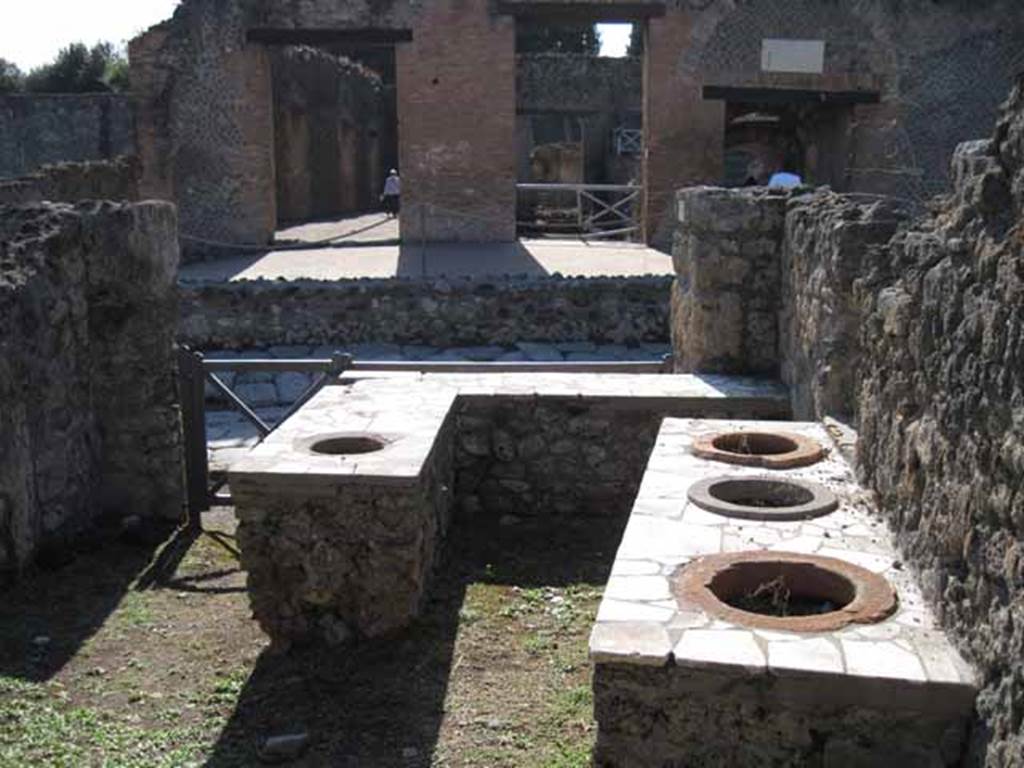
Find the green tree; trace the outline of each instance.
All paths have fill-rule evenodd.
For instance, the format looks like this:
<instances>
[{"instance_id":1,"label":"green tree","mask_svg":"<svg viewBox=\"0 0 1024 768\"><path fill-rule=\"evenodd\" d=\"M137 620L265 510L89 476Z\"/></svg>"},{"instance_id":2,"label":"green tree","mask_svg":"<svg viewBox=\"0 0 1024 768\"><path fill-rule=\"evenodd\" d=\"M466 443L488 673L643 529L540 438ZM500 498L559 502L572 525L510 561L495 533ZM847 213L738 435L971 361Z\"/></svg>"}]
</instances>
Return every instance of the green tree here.
<instances>
[{"instance_id":1,"label":"green tree","mask_svg":"<svg viewBox=\"0 0 1024 768\"><path fill-rule=\"evenodd\" d=\"M0 58L0 94L20 92L24 86L24 76L20 69L15 64L4 59Z\"/></svg>"},{"instance_id":2,"label":"green tree","mask_svg":"<svg viewBox=\"0 0 1024 768\"><path fill-rule=\"evenodd\" d=\"M632 27L629 45L627 49L626 55L630 57L637 57L643 55L643 24L635 21Z\"/></svg>"},{"instance_id":3,"label":"green tree","mask_svg":"<svg viewBox=\"0 0 1024 768\"><path fill-rule=\"evenodd\" d=\"M600 39L594 23L582 24L559 25L522 22L517 25L516 48L518 53L575 53L597 56L600 50Z\"/></svg>"},{"instance_id":4,"label":"green tree","mask_svg":"<svg viewBox=\"0 0 1024 768\"><path fill-rule=\"evenodd\" d=\"M53 62L32 70L25 79L25 89L31 92L63 93L102 92L116 90L124 90L127 86L127 62L123 54L110 43L99 43L90 48L82 43L74 43L61 50Z\"/></svg>"}]
</instances>

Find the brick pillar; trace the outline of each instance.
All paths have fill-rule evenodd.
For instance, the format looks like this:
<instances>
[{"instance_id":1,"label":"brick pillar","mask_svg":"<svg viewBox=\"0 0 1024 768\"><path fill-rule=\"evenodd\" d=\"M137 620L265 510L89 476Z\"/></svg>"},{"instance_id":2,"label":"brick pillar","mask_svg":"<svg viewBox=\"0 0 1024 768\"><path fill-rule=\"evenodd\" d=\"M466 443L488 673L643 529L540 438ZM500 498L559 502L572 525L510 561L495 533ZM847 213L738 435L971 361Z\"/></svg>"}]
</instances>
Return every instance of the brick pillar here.
<instances>
[{"instance_id":1,"label":"brick pillar","mask_svg":"<svg viewBox=\"0 0 1024 768\"><path fill-rule=\"evenodd\" d=\"M646 237L649 243L664 250L669 249L673 225L674 194L678 189L688 186L720 183L723 173L724 143L724 102L702 99L702 82L682 67L682 57L692 41L694 13L670 8L664 17L650 19L647 23L644 68L644 168L645 192L644 208Z\"/></svg>"},{"instance_id":2,"label":"brick pillar","mask_svg":"<svg viewBox=\"0 0 1024 768\"><path fill-rule=\"evenodd\" d=\"M140 190L144 198L171 200L178 205L182 234L212 240L260 244L269 242L276 227L276 201L272 88L269 60L264 46L234 41L235 30L216 30L219 36L208 42L190 28L175 34L171 27L160 26L132 41L130 51L133 102L136 110L137 149L143 168ZM207 58L197 64L200 53Z\"/></svg>"},{"instance_id":3,"label":"brick pillar","mask_svg":"<svg viewBox=\"0 0 1024 768\"><path fill-rule=\"evenodd\" d=\"M515 129L515 23L511 17L490 15L487 3L438 0L426 4L413 32L413 42L398 45L397 64L400 172L403 180L401 231L403 241L413 244L419 241L514 241L515 235L516 136Z\"/></svg>"}]
</instances>

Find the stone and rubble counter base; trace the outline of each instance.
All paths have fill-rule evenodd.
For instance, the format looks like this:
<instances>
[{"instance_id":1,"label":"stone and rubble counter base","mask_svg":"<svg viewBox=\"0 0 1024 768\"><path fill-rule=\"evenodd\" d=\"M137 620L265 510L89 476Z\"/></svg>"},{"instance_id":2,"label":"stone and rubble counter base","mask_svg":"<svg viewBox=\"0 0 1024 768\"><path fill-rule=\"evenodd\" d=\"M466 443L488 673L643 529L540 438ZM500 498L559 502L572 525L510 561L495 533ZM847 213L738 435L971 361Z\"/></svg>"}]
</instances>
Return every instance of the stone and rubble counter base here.
<instances>
[{"instance_id":1,"label":"stone and rubble counter base","mask_svg":"<svg viewBox=\"0 0 1024 768\"><path fill-rule=\"evenodd\" d=\"M637 488L663 414L759 415L764 418L785 418L789 410L785 392L771 382L717 377L570 374L408 375L343 378L338 385L325 388L263 443L233 466L229 476L239 522L238 536L255 616L272 639L283 644L313 636L339 642L352 635L374 636L399 628L416 616L455 503L467 514L578 514L605 517L626 512ZM375 434L392 442L378 452L345 457L314 454L307 449L312 439L342 434Z\"/></svg>"},{"instance_id":2,"label":"stone and rubble counter base","mask_svg":"<svg viewBox=\"0 0 1024 768\"><path fill-rule=\"evenodd\" d=\"M448 436L453 392L410 392L405 398L395 393L389 409L356 395L338 409L331 387L323 391L233 469L231 483L239 523L238 538L255 616L273 640L286 643L313 635L338 644L354 634L373 637L400 628L416 616L450 516L452 480L452 451ZM381 451L354 455L321 455L310 449L311 441L340 434L370 434L387 442Z\"/></svg>"},{"instance_id":3,"label":"stone and rubble counter base","mask_svg":"<svg viewBox=\"0 0 1024 768\"><path fill-rule=\"evenodd\" d=\"M817 465L773 472L700 459L689 450L696 435L740 429L766 431L777 424L666 419L661 429L612 570L591 638L591 654L595 667L595 713L599 726L596 766L864 766L869 765L950 766L959 764L976 689L972 672L940 631L910 572L901 565L885 525L875 517L868 496L857 486L845 462L835 452ZM773 550L825 556L849 562L885 577L898 593L898 612L876 625L852 624L838 631L813 634L751 629L713 618L698 610L681 610L671 590L671 578L680 566L700 556L754 550ZM726 518L700 509L686 499L690 485L709 476L766 476L807 480L824 485L840 498L839 510L811 521L761 522ZM787 423L784 429L829 444L828 433L817 424Z\"/></svg>"}]
</instances>

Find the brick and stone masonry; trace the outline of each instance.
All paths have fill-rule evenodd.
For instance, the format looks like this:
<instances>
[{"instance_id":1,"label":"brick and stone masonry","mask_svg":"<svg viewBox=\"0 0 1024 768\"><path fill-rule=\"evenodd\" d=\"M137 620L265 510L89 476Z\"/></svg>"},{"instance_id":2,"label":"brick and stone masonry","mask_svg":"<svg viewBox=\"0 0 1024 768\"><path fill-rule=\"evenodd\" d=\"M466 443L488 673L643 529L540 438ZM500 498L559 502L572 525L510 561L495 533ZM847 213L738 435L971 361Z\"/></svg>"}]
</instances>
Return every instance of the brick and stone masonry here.
<instances>
[{"instance_id":1,"label":"brick and stone masonry","mask_svg":"<svg viewBox=\"0 0 1024 768\"><path fill-rule=\"evenodd\" d=\"M952 159L953 193L924 217L909 219L904 201L826 194L798 197L789 202L780 258L785 266L775 290L781 315L777 363L791 390L795 414L808 419L831 415L851 419L858 433L857 464L863 483L878 495L879 507L896 534L898 548L919 575L924 592L959 649L980 672L980 692L965 765L1018 766L1024 741L1018 705L1024 698L1024 565L1024 441L1024 354L1022 245L1018 229L1024 205L1024 83L1018 83L990 140L965 143ZM676 343L704 351L702 364L719 359L737 360L735 335L716 335L673 319ZM687 190L680 195L724 200L723 213L756 200L746 191ZM686 259L678 285L695 291Z\"/></svg>"},{"instance_id":2,"label":"brick and stone masonry","mask_svg":"<svg viewBox=\"0 0 1024 768\"><path fill-rule=\"evenodd\" d=\"M412 36L396 44L400 159L409 205L402 223L404 240L511 240L515 234L516 112L515 14L528 13L537 2L510 0L501 8L482 1L432 0L423 3L331 2L260 3L255 0L184 1L172 19L131 44L132 77L138 98L138 146L145 170L144 193L179 201L186 235L264 243L275 227L272 97L266 47L250 38L251 30L387 30ZM871 95L879 104L838 104L829 116L837 160L830 173L838 190L894 194L919 200L947 188L946 158L962 137L993 117L1019 63L1019 37L1024 25L1024 7L1016 0L935 3L928 0L829 2L822 0L753 0L742 2L637 3L637 12L654 12L646 21L643 87L645 210L648 242L669 248L675 191L685 185L721 183L724 169L726 100L705 98L705 86ZM760 49L766 38L824 41L825 51L820 73L765 72ZM539 3L548 12L559 3Z\"/></svg>"},{"instance_id":3,"label":"brick and stone masonry","mask_svg":"<svg viewBox=\"0 0 1024 768\"><path fill-rule=\"evenodd\" d=\"M101 517L173 520L181 516L182 494L180 418L174 383L174 335L176 323L177 220L173 206L165 203L122 204L89 203L76 206L51 204L28 207L0 207L0 371L0 528L0 571L16 571L28 564L40 546L62 543Z\"/></svg>"}]
</instances>

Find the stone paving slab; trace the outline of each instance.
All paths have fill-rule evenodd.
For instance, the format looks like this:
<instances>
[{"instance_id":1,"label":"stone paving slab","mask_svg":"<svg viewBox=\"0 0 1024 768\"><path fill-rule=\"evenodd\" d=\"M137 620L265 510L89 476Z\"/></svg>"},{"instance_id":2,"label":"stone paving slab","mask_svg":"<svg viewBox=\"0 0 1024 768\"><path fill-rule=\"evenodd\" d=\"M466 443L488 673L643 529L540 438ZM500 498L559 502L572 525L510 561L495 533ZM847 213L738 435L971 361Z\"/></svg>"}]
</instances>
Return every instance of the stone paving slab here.
<instances>
[{"instance_id":1,"label":"stone paving slab","mask_svg":"<svg viewBox=\"0 0 1024 768\"><path fill-rule=\"evenodd\" d=\"M672 256L638 243L568 240L520 240L512 243L382 244L369 243L355 247L335 248L327 247L304 250L271 250L187 265L180 270L179 277L184 282L222 282L248 280L354 280L367 278L386 279L392 278L427 279L445 276L452 277L489 278L504 276L631 277L673 274ZM322 225L308 225L280 232L278 236L317 240L335 235L343 229ZM388 239L396 236L391 223L358 234L361 239ZM365 224L361 220L352 222L354 231ZM365 226L374 222L367 218Z\"/></svg>"},{"instance_id":2,"label":"stone paving slab","mask_svg":"<svg viewBox=\"0 0 1024 768\"><path fill-rule=\"evenodd\" d=\"M715 420L665 419L654 448L617 555L590 641L593 662L633 665L670 665L677 669L707 669L786 677L812 677L866 696L884 689L879 706L897 708L908 703L935 711L961 711L973 701L976 680L971 669L943 635L912 574L902 564L886 524L876 515L870 496L858 486L845 460L836 450L816 465L788 470L758 470L699 458L689 451L695 435L729 430L783 430L813 438L830 447L829 433L819 424ZM701 555L752 550L777 550L822 555L850 562L886 577L900 598L897 613L881 623L872 625L851 624L840 631L812 634L751 629L712 617L698 609L683 611L671 594L671 577L680 566ZM731 519L702 510L687 500L687 490L697 481L710 476L766 476L814 481L833 491L841 501L838 511L809 521L767 522ZM933 695L921 695L931 686Z\"/></svg>"}]
</instances>

